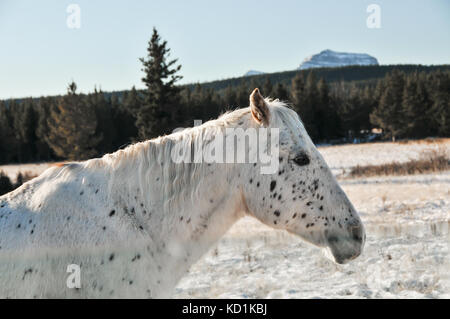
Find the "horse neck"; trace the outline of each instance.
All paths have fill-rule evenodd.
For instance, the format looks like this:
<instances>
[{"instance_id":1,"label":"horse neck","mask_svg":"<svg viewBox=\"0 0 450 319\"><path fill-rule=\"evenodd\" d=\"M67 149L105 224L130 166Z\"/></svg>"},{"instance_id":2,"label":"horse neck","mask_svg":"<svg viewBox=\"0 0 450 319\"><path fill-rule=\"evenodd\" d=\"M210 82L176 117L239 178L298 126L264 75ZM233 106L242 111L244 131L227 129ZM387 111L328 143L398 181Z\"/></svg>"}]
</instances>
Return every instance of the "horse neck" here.
<instances>
[{"instance_id":1,"label":"horse neck","mask_svg":"<svg viewBox=\"0 0 450 319\"><path fill-rule=\"evenodd\" d=\"M126 203L126 211L134 213L134 224L139 224L143 226L156 250L160 252L159 261L165 264L165 269L171 269L173 277L181 276L191 264L198 260L244 213L242 194L239 183L239 165L231 164L202 163L192 164L174 163L163 154L164 150L150 141L148 147L143 147L132 157L140 160L127 160L114 171L110 183L111 203Z\"/></svg>"}]
</instances>

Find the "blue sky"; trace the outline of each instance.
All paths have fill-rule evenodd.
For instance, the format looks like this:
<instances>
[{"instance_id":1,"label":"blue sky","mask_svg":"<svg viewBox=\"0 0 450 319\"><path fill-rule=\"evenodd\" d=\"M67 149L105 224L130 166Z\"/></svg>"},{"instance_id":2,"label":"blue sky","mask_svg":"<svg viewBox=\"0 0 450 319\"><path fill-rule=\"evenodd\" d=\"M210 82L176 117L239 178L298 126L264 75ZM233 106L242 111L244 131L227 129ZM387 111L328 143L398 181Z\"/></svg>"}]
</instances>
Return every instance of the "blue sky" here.
<instances>
[{"instance_id":1,"label":"blue sky","mask_svg":"<svg viewBox=\"0 0 450 319\"><path fill-rule=\"evenodd\" d=\"M160 1L46 0L42 1L24 0L0 0L0 98L52 95L65 92L68 81L75 80L82 92L93 91L95 85L106 91L128 89L132 86L143 87L141 65L138 58L143 56L154 25L172 49L172 56L178 58L182 66L181 73L184 77L181 83L202 82L242 75L249 69L271 72L296 69L305 57L325 49L340 51L368 53L376 57L381 64L414 63L427 64L450 64L450 0L412 0L380 1L370 0L322 1L280 0L276 1L252 0L205 1L199 0ZM366 26L367 6L372 3L381 6L381 29L371 29ZM67 5L77 3L81 10L81 29L67 28Z\"/></svg>"}]
</instances>

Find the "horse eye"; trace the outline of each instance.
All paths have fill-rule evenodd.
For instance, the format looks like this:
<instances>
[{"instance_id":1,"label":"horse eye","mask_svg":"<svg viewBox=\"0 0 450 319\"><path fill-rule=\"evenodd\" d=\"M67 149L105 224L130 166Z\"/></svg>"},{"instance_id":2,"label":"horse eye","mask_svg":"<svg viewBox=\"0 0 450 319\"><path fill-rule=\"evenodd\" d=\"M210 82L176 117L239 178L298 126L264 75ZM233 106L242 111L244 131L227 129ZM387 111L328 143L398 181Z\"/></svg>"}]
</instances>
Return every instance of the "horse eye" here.
<instances>
[{"instance_id":1,"label":"horse eye","mask_svg":"<svg viewBox=\"0 0 450 319\"><path fill-rule=\"evenodd\" d=\"M297 165L302 166L308 165L310 162L310 160L307 154L305 153L300 153L300 154L296 156L293 160Z\"/></svg>"}]
</instances>

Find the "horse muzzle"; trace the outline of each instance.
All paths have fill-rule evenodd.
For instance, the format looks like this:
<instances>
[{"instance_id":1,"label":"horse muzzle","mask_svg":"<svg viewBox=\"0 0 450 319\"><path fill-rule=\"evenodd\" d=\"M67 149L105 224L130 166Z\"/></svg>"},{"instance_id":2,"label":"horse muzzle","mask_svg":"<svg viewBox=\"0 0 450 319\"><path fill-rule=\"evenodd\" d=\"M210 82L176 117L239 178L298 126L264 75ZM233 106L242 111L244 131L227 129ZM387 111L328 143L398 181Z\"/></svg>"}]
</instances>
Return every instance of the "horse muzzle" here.
<instances>
[{"instance_id":1,"label":"horse muzzle","mask_svg":"<svg viewBox=\"0 0 450 319\"><path fill-rule=\"evenodd\" d=\"M346 234L338 233L329 233L326 238L327 243L330 250L337 264L343 264L354 259L359 256L362 252L365 242L366 237L365 232L363 225L360 222L357 224L348 225Z\"/></svg>"}]
</instances>

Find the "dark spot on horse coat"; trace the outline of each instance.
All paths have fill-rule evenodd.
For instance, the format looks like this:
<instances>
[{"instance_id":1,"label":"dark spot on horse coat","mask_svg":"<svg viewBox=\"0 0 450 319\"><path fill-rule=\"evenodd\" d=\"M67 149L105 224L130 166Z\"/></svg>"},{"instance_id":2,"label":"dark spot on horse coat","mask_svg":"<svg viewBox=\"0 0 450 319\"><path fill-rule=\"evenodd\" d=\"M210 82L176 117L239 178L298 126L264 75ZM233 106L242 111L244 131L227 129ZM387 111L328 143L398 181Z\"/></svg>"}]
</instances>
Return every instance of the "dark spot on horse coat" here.
<instances>
[{"instance_id":1,"label":"dark spot on horse coat","mask_svg":"<svg viewBox=\"0 0 450 319\"><path fill-rule=\"evenodd\" d=\"M270 189L271 193L275 188L276 186L276 181L271 181L270 185Z\"/></svg>"},{"instance_id":2,"label":"dark spot on horse coat","mask_svg":"<svg viewBox=\"0 0 450 319\"><path fill-rule=\"evenodd\" d=\"M111 210L110 214L109 212L109 217L111 217L115 214L115 210Z\"/></svg>"},{"instance_id":3,"label":"dark spot on horse coat","mask_svg":"<svg viewBox=\"0 0 450 319\"><path fill-rule=\"evenodd\" d=\"M274 216L275 214L278 218L280 215L280 211L276 210L275 212L274 210Z\"/></svg>"},{"instance_id":4,"label":"dark spot on horse coat","mask_svg":"<svg viewBox=\"0 0 450 319\"><path fill-rule=\"evenodd\" d=\"M301 218L305 218L306 217L306 213L303 213L301 216Z\"/></svg>"},{"instance_id":5,"label":"dark spot on horse coat","mask_svg":"<svg viewBox=\"0 0 450 319\"><path fill-rule=\"evenodd\" d=\"M109 257L109 261L113 261L114 259L114 254L111 254Z\"/></svg>"},{"instance_id":6,"label":"dark spot on horse coat","mask_svg":"<svg viewBox=\"0 0 450 319\"><path fill-rule=\"evenodd\" d=\"M80 194L80 196L84 194L84 191L81 191Z\"/></svg>"},{"instance_id":7,"label":"dark spot on horse coat","mask_svg":"<svg viewBox=\"0 0 450 319\"><path fill-rule=\"evenodd\" d=\"M294 213L292 217L292 218L296 218L297 214L298 213Z\"/></svg>"},{"instance_id":8,"label":"dark spot on horse coat","mask_svg":"<svg viewBox=\"0 0 450 319\"><path fill-rule=\"evenodd\" d=\"M29 268L25 270L24 273L22 280L24 280L26 275L29 273L31 274L33 271L33 269L31 268Z\"/></svg>"}]
</instances>

